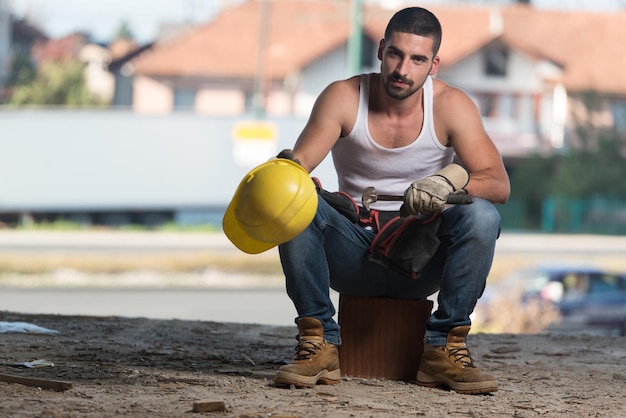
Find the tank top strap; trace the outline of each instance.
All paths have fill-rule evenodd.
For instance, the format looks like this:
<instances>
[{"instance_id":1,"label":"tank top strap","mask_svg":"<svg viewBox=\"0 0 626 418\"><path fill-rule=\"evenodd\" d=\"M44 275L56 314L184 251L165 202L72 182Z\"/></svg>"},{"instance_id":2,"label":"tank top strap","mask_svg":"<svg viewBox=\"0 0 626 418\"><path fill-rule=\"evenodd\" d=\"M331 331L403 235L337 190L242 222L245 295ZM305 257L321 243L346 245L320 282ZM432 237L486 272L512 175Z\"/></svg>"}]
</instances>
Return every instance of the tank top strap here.
<instances>
[{"instance_id":1,"label":"tank top strap","mask_svg":"<svg viewBox=\"0 0 626 418\"><path fill-rule=\"evenodd\" d=\"M433 106L433 102L434 90L432 77L428 76L423 86L423 96L424 118L422 132L427 131L426 133L430 135L432 138L436 139L437 137L434 126Z\"/></svg>"},{"instance_id":2,"label":"tank top strap","mask_svg":"<svg viewBox=\"0 0 626 418\"><path fill-rule=\"evenodd\" d=\"M369 136L368 122L369 104L370 84L371 74L362 74L360 78L360 82L359 103L356 120L354 126L353 133L365 137Z\"/></svg>"}]
</instances>

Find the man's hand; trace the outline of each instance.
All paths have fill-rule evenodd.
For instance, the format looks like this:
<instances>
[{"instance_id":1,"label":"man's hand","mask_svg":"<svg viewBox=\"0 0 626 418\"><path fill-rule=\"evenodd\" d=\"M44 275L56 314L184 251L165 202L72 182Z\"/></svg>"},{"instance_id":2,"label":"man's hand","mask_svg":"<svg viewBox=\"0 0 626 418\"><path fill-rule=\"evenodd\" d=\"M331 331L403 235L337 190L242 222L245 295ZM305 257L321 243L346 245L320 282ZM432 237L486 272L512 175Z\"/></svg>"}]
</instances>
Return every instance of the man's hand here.
<instances>
[{"instance_id":1,"label":"man's hand","mask_svg":"<svg viewBox=\"0 0 626 418\"><path fill-rule=\"evenodd\" d=\"M457 164L450 164L433 175L420 179L414 181L404 194L404 211L410 215L425 214L444 210L449 194L462 193L466 193L463 189L469 181L469 175L465 169Z\"/></svg>"},{"instance_id":2,"label":"man's hand","mask_svg":"<svg viewBox=\"0 0 626 418\"><path fill-rule=\"evenodd\" d=\"M277 158L281 158L290 160L300 165L301 165L301 162L297 159L294 156L293 150L289 149L284 149L275 157Z\"/></svg>"}]
</instances>

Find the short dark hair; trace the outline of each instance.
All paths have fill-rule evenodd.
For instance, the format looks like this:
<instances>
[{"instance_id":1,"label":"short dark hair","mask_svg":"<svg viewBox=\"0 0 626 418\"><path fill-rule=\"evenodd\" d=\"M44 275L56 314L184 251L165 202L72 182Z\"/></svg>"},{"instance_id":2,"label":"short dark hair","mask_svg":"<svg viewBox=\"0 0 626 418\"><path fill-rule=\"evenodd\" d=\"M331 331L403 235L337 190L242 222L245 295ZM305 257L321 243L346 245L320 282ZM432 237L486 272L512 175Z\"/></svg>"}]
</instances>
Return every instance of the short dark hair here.
<instances>
[{"instance_id":1,"label":"short dark hair","mask_svg":"<svg viewBox=\"0 0 626 418\"><path fill-rule=\"evenodd\" d=\"M437 55L441 43L442 35L442 31L440 23L436 16L426 9L419 7L409 7L396 12L390 20L386 28L384 36L388 40L394 32L401 32L414 34L420 36L430 37L433 41L433 56Z\"/></svg>"}]
</instances>

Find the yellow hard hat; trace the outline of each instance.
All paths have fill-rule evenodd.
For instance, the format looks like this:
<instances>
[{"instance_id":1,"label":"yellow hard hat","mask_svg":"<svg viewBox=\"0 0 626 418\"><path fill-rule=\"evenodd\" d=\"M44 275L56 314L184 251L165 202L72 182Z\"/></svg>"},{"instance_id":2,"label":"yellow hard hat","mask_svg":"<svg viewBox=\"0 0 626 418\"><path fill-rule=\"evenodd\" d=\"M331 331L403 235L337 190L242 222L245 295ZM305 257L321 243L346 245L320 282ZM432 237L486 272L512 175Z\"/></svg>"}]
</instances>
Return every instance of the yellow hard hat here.
<instances>
[{"instance_id":1,"label":"yellow hard hat","mask_svg":"<svg viewBox=\"0 0 626 418\"><path fill-rule=\"evenodd\" d=\"M264 163L251 170L241 181L225 213L222 224L225 234L236 247L249 254L257 254L295 238L310 224L317 210L318 199L315 184L305 169L295 162L286 159L278 158Z\"/></svg>"}]
</instances>

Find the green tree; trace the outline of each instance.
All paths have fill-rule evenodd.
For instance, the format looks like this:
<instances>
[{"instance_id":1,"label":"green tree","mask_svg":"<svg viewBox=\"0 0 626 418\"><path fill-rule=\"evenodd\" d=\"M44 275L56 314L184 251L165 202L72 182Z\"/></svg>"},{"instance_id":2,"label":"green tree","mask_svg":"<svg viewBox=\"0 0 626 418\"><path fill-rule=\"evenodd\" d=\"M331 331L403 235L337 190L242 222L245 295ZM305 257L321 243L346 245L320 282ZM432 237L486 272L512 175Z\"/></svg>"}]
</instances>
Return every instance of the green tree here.
<instances>
[{"instance_id":1,"label":"green tree","mask_svg":"<svg viewBox=\"0 0 626 418\"><path fill-rule=\"evenodd\" d=\"M8 76L2 86L0 86L0 103L8 103L13 91L16 86L30 83L34 80L36 73L35 67L29 58L27 54L22 53L18 53L11 59Z\"/></svg>"},{"instance_id":2,"label":"green tree","mask_svg":"<svg viewBox=\"0 0 626 418\"><path fill-rule=\"evenodd\" d=\"M570 198L578 198L601 197L626 199L626 166L625 141L615 130L610 128L596 129L585 127L579 127L579 136L581 140L581 146L570 150L568 154L563 157L554 180L554 194Z\"/></svg>"},{"instance_id":3,"label":"green tree","mask_svg":"<svg viewBox=\"0 0 626 418\"><path fill-rule=\"evenodd\" d=\"M524 208L524 212L529 223L528 227L535 228L540 225L542 213L542 206L544 199L552 194L554 189L554 182L559 164L559 157L554 155L547 156L537 154L528 156L512 171L510 180L511 184L511 199L520 202Z\"/></svg>"},{"instance_id":4,"label":"green tree","mask_svg":"<svg viewBox=\"0 0 626 418\"><path fill-rule=\"evenodd\" d=\"M30 82L15 85L8 103L14 106L37 105L62 105L75 107L95 105L99 102L91 97L86 86L83 73L84 65L77 61L63 62L49 61L41 64Z\"/></svg>"},{"instance_id":5,"label":"green tree","mask_svg":"<svg viewBox=\"0 0 626 418\"><path fill-rule=\"evenodd\" d=\"M577 135L579 142L576 147L570 147L567 153L544 156L537 155L529 156L512 171L511 176L512 200L523 206L527 228L539 228L543 214L543 205L547 198L555 198L567 202L572 202L594 198L622 200L626 198L626 138L611 128L597 128L579 125Z\"/></svg>"},{"instance_id":6,"label":"green tree","mask_svg":"<svg viewBox=\"0 0 626 418\"><path fill-rule=\"evenodd\" d=\"M113 39L123 39L132 40L134 39L134 35L132 30L128 21L122 21L116 31L114 35Z\"/></svg>"},{"instance_id":7,"label":"green tree","mask_svg":"<svg viewBox=\"0 0 626 418\"><path fill-rule=\"evenodd\" d=\"M10 87L31 83L35 77L36 73L36 69L35 67L26 54L18 54L12 59L10 67L9 74L5 84Z\"/></svg>"},{"instance_id":8,"label":"green tree","mask_svg":"<svg viewBox=\"0 0 626 418\"><path fill-rule=\"evenodd\" d=\"M609 198L626 198L626 185L623 180L626 174L626 139L613 127L596 127L591 121L594 115L602 114L605 110L607 100L595 91L586 91L579 95L586 110L587 117L579 119L573 114L575 125L575 134L572 139L569 151L563 160L555 182L556 189L554 194L575 199L594 197Z\"/></svg>"}]
</instances>

